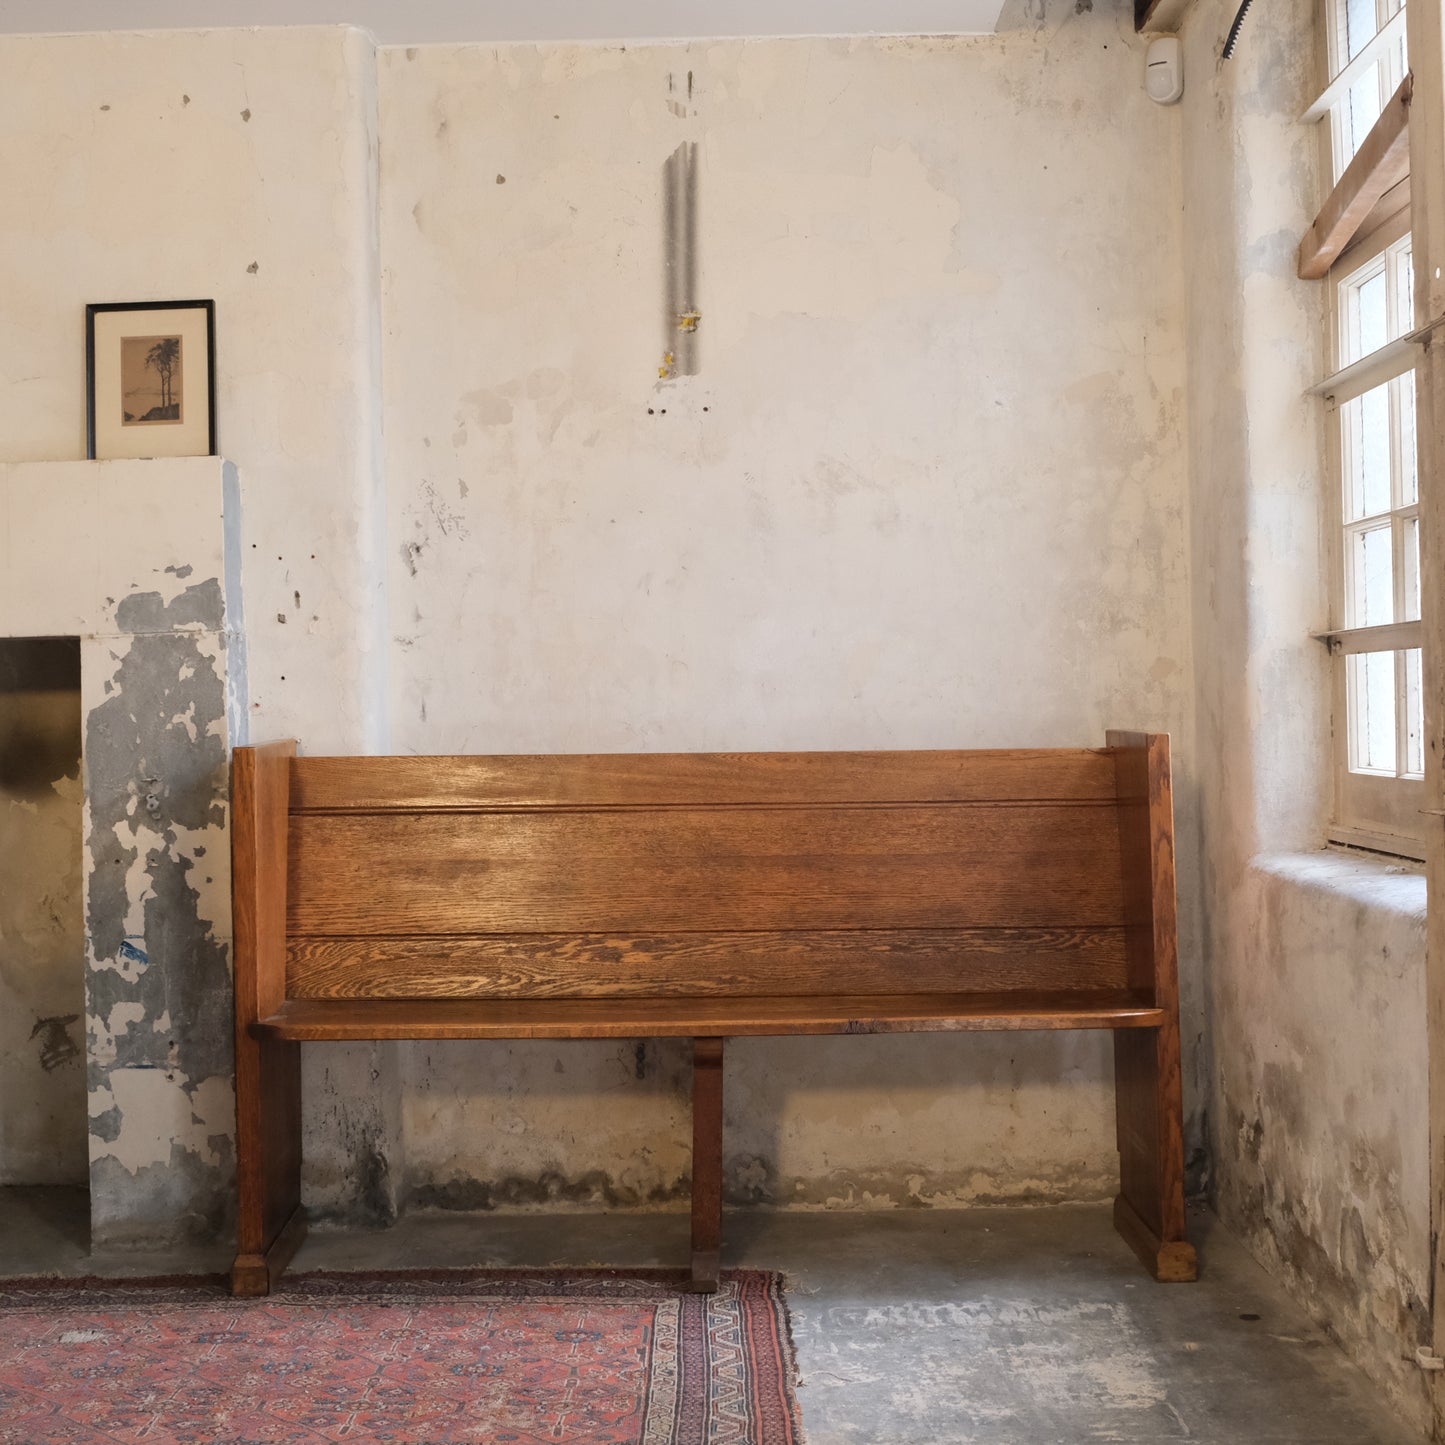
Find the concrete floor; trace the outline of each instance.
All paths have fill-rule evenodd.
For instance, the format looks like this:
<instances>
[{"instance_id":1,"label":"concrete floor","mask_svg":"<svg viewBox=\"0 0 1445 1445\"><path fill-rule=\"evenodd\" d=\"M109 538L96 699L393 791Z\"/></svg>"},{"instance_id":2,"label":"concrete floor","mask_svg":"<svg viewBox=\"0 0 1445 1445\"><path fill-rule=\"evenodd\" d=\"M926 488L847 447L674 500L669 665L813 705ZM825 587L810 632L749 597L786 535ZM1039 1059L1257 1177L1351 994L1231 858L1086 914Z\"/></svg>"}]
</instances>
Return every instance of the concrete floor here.
<instances>
[{"instance_id":1,"label":"concrete floor","mask_svg":"<svg viewBox=\"0 0 1445 1445\"><path fill-rule=\"evenodd\" d=\"M1192 1445L1417 1445L1421 1438L1394 1421L1367 1381L1208 1214L1197 1215L1191 1229L1201 1252L1202 1280L1193 1286L1158 1286L1148 1279L1111 1228L1107 1207L1068 1206L1043 1209L729 1215L724 1263L786 1270L802 1381L800 1396L810 1445L1057 1445L1190 1441ZM295 1269L356 1269L565 1264L676 1265L685 1259L686 1219L676 1214L411 1217L383 1232L314 1232L296 1259ZM151 1274L224 1268L225 1249L101 1259L86 1254L84 1196L80 1191L0 1190L0 1274Z\"/></svg>"}]
</instances>

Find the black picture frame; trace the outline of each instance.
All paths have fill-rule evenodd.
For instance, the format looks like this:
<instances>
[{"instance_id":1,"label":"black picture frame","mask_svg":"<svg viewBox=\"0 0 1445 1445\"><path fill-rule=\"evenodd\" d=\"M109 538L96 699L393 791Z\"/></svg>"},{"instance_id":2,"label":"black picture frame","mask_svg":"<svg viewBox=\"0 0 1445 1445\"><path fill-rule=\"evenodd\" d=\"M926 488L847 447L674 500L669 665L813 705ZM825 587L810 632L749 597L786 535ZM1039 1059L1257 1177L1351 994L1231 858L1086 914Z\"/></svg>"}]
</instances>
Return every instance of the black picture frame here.
<instances>
[{"instance_id":1,"label":"black picture frame","mask_svg":"<svg viewBox=\"0 0 1445 1445\"><path fill-rule=\"evenodd\" d=\"M215 304L213 299L94 303L87 304L85 338L87 459L98 459L97 397L97 319L113 313L174 311L204 313L206 382L202 390L205 400L205 451L166 452L165 455L219 455L217 439L215 350L216 346Z\"/></svg>"}]
</instances>

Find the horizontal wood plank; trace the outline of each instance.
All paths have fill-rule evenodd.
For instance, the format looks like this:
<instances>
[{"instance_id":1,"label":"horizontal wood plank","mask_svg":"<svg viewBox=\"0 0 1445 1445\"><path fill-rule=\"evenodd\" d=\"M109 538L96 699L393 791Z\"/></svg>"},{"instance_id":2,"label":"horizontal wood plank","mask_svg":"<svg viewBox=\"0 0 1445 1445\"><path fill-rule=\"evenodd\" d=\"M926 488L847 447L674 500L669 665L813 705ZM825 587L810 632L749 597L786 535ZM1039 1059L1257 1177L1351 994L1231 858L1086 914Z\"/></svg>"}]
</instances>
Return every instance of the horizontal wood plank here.
<instances>
[{"instance_id":1,"label":"horizontal wood plank","mask_svg":"<svg viewBox=\"0 0 1445 1445\"><path fill-rule=\"evenodd\" d=\"M1127 983L1123 929L800 930L789 932L693 933L659 937L565 934L293 939L289 944L287 996L296 999L526 997L648 997L665 993L681 997L774 992L782 980L794 994L1011 991L1052 989L1125 988Z\"/></svg>"},{"instance_id":2,"label":"horizontal wood plank","mask_svg":"<svg viewBox=\"0 0 1445 1445\"><path fill-rule=\"evenodd\" d=\"M1051 800L1108 802L1113 797L1113 767L1108 749L962 750L719 754L634 754L406 757L301 757L292 762L292 810L347 812L566 807Z\"/></svg>"},{"instance_id":3,"label":"horizontal wood plank","mask_svg":"<svg viewBox=\"0 0 1445 1445\"><path fill-rule=\"evenodd\" d=\"M292 1000L252 1027L259 1036L299 1041L333 1040L710 1037L958 1031L1158 1028L1164 1013L1123 992L1073 994L836 996L832 998L764 997L738 999L440 1000Z\"/></svg>"},{"instance_id":4,"label":"horizontal wood plank","mask_svg":"<svg viewBox=\"0 0 1445 1445\"><path fill-rule=\"evenodd\" d=\"M1386 105L1328 197L1298 248L1297 269L1300 279L1322 279L1358 232L1362 222L1387 192L1409 175L1409 113L1412 94L1412 77L1408 74Z\"/></svg>"},{"instance_id":5,"label":"horizontal wood plank","mask_svg":"<svg viewBox=\"0 0 1445 1445\"><path fill-rule=\"evenodd\" d=\"M589 812L292 816L287 927L291 935L724 931L793 929L1111 926L1124 921L1117 809L1085 805L896 806L863 810L829 808L648 810L624 813Z\"/></svg>"}]
</instances>

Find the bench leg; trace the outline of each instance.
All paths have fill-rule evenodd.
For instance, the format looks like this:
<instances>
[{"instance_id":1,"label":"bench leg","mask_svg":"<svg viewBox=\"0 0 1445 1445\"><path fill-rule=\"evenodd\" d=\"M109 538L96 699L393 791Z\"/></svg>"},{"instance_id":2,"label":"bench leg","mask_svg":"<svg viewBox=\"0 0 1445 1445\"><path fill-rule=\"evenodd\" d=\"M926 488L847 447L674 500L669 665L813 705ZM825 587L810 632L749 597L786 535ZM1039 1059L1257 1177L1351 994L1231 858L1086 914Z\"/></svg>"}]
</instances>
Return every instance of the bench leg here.
<instances>
[{"instance_id":1,"label":"bench leg","mask_svg":"<svg viewBox=\"0 0 1445 1445\"><path fill-rule=\"evenodd\" d=\"M1183 1174L1182 1099L1178 1025L1166 1025L1158 1029L1121 1029L1114 1032L1117 1128L1122 1187L1114 1206L1114 1224L1157 1281L1184 1282L1198 1278L1195 1250L1186 1238Z\"/></svg>"},{"instance_id":2,"label":"bench leg","mask_svg":"<svg viewBox=\"0 0 1445 1445\"><path fill-rule=\"evenodd\" d=\"M693 1051L693 1150L691 1200L691 1286L697 1292L714 1292L718 1286L721 1234L723 1083L724 1040L720 1038L696 1038Z\"/></svg>"},{"instance_id":3,"label":"bench leg","mask_svg":"<svg viewBox=\"0 0 1445 1445\"><path fill-rule=\"evenodd\" d=\"M264 1296L272 1290L306 1234L306 1220L300 1201L301 1116L300 1103L300 1045L295 1043L255 1040L241 1033L237 1041L237 1161L239 1208L237 1230L238 1252L230 1275L234 1296Z\"/></svg>"}]
</instances>

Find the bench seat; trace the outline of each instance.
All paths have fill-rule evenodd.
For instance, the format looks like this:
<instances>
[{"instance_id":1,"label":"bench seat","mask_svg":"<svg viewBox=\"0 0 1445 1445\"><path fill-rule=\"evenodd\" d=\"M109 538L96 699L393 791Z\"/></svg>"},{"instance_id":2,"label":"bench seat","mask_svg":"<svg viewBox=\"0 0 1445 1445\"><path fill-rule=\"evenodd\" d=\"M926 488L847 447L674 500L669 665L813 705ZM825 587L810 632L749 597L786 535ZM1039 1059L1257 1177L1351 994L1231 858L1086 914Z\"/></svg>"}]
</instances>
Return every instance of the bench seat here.
<instances>
[{"instance_id":1,"label":"bench seat","mask_svg":"<svg viewBox=\"0 0 1445 1445\"><path fill-rule=\"evenodd\" d=\"M1186 1235L1171 779L1167 736L1110 732L1105 748L901 752L585 755L551 757L303 758L292 741L235 749L231 779L236 1008L238 1248L231 1285L239 1295L267 1294L303 1237L301 1047L366 1040L688 1040L692 1066L692 1284L717 1288L724 1176L724 1054L730 1037L867 1034L939 1032L1105 1029L1112 1032L1120 1177L1115 1224L1157 1280L1194 1279L1197 1263Z\"/></svg>"},{"instance_id":2,"label":"bench seat","mask_svg":"<svg viewBox=\"0 0 1445 1445\"><path fill-rule=\"evenodd\" d=\"M413 1039L575 1039L720 1037L1010 1030L1152 1028L1161 1024L1164 1011L1128 991L1105 994L958 994L708 998L429 1000L288 1000L274 1013L251 1025L254 1037L299 1041L353 1041Z\"/></svg>"}]
</instances>

